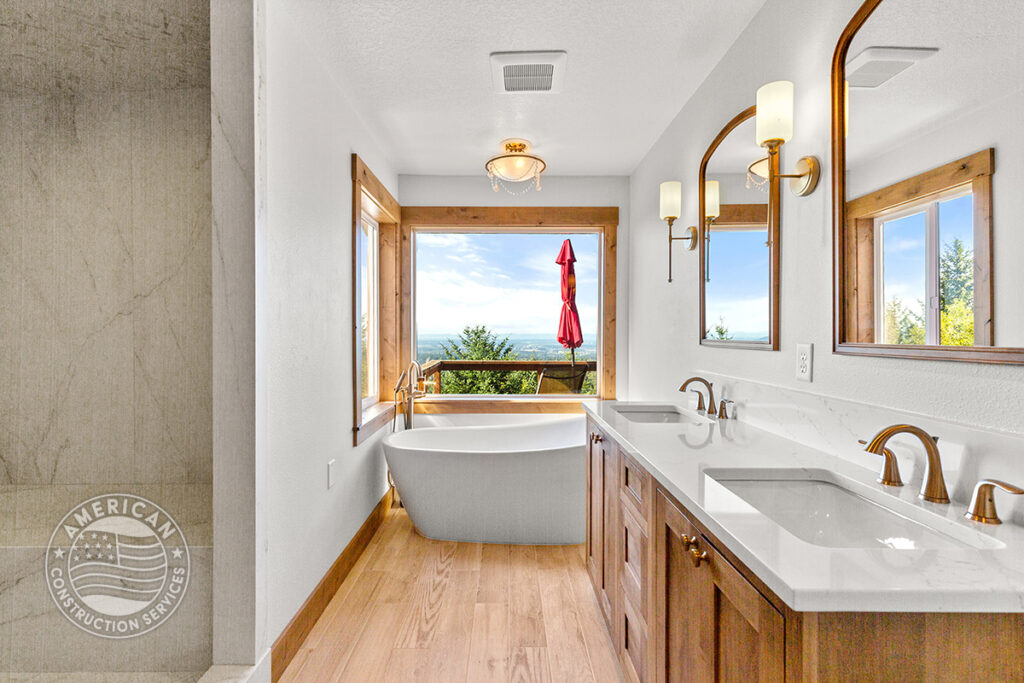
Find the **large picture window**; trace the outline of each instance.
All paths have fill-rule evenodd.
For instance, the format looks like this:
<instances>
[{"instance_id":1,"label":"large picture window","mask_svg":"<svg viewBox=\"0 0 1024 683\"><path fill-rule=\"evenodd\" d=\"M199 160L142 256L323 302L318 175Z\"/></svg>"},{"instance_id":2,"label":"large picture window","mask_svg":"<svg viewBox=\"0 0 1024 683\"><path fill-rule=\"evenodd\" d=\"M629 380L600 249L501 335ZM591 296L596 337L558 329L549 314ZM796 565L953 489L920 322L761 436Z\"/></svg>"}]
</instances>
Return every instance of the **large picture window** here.
<instances>
[{"instance_id":1,"label":"large picture window","mask_svg":"<svg viewBox=\"0 0 1024 683\"><path fill-rule=\"evenodd\" d=\"M596 394L599 372L602 236L600 232L521 232L513 231L457 232L423 229L414 234L414 295L415 355L437 394L521 395L526 394ZM574 253L575 301L582 333L582 345L571 350L557 340L562 302L562 268L556 261L567 239Z\"/></svg>"}]
</instances>

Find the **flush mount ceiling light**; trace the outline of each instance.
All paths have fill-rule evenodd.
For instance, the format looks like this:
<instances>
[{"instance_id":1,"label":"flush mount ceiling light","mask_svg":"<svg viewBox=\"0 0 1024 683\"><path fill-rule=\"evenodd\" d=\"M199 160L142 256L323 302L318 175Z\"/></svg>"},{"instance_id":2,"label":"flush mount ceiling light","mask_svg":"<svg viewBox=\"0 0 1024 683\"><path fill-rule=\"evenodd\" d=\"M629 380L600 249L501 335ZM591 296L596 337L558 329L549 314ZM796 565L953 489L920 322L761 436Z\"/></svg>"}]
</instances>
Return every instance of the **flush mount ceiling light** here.
<instances>
[{"instance_id":1,"label":"flush mount ceiling light","mask_svg":"<svg viewBox=\"0 0 1024 683\"><path fill-rule=\"evenodd\" d=\"M546 163L542 158L530 152L530 142L520 139L507 139L502 142L504 153L492 157L486 162L485 167L494 191L498 192L499 186L514 195L526 193L534 186L541 191L541 174L546 168Z\"/></svg>"}]
</instances>

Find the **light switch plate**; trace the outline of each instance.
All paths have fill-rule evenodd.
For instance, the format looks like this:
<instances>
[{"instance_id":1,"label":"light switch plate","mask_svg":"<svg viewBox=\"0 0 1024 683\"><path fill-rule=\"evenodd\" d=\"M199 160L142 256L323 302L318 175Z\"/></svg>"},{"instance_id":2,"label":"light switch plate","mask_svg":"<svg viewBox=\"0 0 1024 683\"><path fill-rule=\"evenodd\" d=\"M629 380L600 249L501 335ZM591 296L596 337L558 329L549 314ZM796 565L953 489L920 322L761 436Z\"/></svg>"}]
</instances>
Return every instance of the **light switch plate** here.
<instances>
[{"instance_id":1,"label":"light switch plate","mask_svg":"<svg viewBox=\"0 0 1024 683\"><path fill-rule=\"evenodd\" d=\"M335 482L334 473L335 459L330 459L327 464L327 476L328 480L327 485L329 489L333 487Z\"/></svg>"},{"instance_id":2,"label":"light switch plate","mask_svg":"<svg viewBox=\"0 0 1024 683\"><path fill-rule=\"evenodd\" d=\"M796 377L798 380L812 382L813 360L813 344L807 343L796 345L797 352Z\"/></svg>"}]
</instances>

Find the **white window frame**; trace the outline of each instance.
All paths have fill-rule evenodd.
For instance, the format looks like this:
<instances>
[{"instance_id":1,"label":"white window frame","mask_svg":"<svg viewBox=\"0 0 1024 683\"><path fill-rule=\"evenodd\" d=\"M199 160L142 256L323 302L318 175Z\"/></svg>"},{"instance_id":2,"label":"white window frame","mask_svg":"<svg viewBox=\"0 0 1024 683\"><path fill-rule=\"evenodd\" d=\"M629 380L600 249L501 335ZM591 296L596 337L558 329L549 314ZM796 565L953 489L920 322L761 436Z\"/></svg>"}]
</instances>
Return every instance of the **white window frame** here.
<instances>
[{"instance_id":1,"label":"white window frame","mask_svg":"<svg viewBox=\"0 0 1024 683\"><path fill-rule=\"evenodd\" d=\"M368 336L367 343L369 395L361 399L363 411L378 403L380 394L379 387L380 363L379 345L380 337L379 276L379 224L365 212L361 215L358 234L356 259L357 267L363 250L368 247L367 266L367 281L369 288L367 299L367 324ZM362 386L361 370L363 359L360 355L361 345L356 351L358 359L356 368L358 373L355 381L360 384L358 396L362 396L367 388ZM356 293L357 305L362 306L362 289ZM357 276L357 287L362 287L362 278ZM356 314L360 319L364 311L357 309Z\"/></svg>"},{"instance_id":2,"label":"white window frame","mask_svg":"<svg viewBox=\"0 0 1024 683\"><path fill-rule=\"evenodd\" d=\"M925 260L926 264L925 345L940 345L940 242L939 203L973 194L972 184L968 183L929 196L914 202L880 214L874 218L875 290L875 342L881 344L885 343L884 232L884 224L919 213L925 213L926 231Z\"/></svg>"}]
</instances>

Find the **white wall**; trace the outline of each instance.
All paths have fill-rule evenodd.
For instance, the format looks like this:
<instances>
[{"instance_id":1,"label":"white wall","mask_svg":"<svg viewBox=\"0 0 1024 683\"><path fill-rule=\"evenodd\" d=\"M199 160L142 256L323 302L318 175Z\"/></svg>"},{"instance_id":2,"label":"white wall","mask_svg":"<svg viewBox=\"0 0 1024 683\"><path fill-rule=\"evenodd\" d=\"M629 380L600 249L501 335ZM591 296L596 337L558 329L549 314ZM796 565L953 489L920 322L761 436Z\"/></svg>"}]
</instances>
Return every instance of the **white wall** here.
<instances>
[{"instance_id":1,"label":"white wall","mask_svg":"<svg viewBox=\"0 0 1024 683\"><path fill-rule=\"evenodd\" d=\"M267 2L267 131L268 149L266 291L267 377L266 437L267 441L268 599L268 629L272 639L278 635L370 513L386 489L384 464L379 442L383 432L359 448L352 448L351 304L351 154L355 151L394 194L398 181L385 154L351 106L353 95L332 79L328 66L307 49L305 36L296 29L291 13L299 10L283 0ZM336 459L334 487L327 489L327 462Z\"/></svg>"},{"instance_id":2,"label":"white wall","mask_svg":"<svg viewBox=\"0 0 1024 683\"><path fill-rule=\"evenodd\" d=\"M627 394L628 329L629 325L628 308L630 210L629 179L619 176L542 176L542 191L532 190L521 195L514 196L504 191L494 192L484 172L474 176L443 176L399 175L399 195L402 206L619 206L617 289L616 310L617 323L616 368L616 392L620 398Z\"/></svg>"},{"instance_id":3,"label":"white wall","mask_svg":"<svg viewBox=\"0 0 1024 683\"><path fill-rule=\"evenodd\" d=\"M990 147L996 149L996 170L993 176L993 269L995 284L994 326L996 345L1024 347L1024 308L1020 303L1020 295L1024 288L1024 270L1018 265L1024 253L1024 230L1020 229L1018 217L1024 215L1024 194L1020 190L1024 182L1024 129L1020 127L1021 112L1024 107L1024 89L1020 89L976 108L906 140L898 147L850 169L847 178L848 197L854 198Z\"/></svg>"},{"instance_id":4,"label":"white wall","mask_svg":"<svg viewBox=\"0 0 1024 683\"><path fill-rule=\"evenodd\" d=\"M693 371L717 372L779 385L800 386L822 395L859 399L975 425L1014 431L1024 430L1024 418L1017 407L1024 384L1024 369L1018 367L849 357L832 354L832 250L829 189L830 63L836 40L862 0L769 0L637 168L630 182L629 396L632 400L674 397L678 382ZM801 156L812 153L823 161L825 172L818 190L809 197L797 198L784 188L782 200L781 352L768 352L699 347L697 258L677 246L675 283L665 282L664 223L658 220L658 184L667 179L680 179L684 185L684 226L697 223L697 176L700 160L710 141L730 118L753 103L757 86L780 78L795 82L795 136L781 151L785 171ZM794 376L796 342L815 343L815 382L810 385L798 385Z\"/></svg>"}]
</instances>

